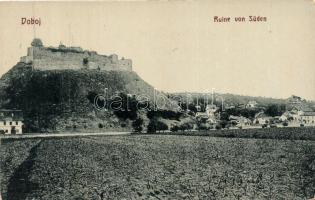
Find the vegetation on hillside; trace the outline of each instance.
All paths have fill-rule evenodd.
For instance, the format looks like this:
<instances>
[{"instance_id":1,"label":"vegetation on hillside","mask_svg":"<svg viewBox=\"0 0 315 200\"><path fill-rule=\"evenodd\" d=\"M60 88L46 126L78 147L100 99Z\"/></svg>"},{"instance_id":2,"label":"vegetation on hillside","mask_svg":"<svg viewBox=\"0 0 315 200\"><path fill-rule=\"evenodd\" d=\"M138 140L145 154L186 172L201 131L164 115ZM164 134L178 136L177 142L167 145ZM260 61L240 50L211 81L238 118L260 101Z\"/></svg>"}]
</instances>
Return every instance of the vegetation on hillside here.
<instances>
[{"instance_id":1,"label":"vegetation on hillside","mask_svg":"<svg viewBox=\"0 0 315 200\"><path fill-rule=\"evenodd\" d=\"M0 79L0 93L1 95L0 104L2 108L15 109L23 109L25 128L24 132L76 131L83 130L83 131L92 130L96 131L101 127L105 129L118 129L122 126L130 129L132 124L125 120L135 120L137 117L137 108L133 105L138 102L134 99L129 99L132 105L128 105L128 109L105 112L105 109L96 109L94 103L94 97L98 95L109 98L119 94L122 99L122 108L126 108L126 102L127 94L139 94L148 96L153 98L153 88L145 82L134 72L128 72L88 70L72 70L40 71L32 70L31 67L20 62Z\"/></svg>"}]
</instances>

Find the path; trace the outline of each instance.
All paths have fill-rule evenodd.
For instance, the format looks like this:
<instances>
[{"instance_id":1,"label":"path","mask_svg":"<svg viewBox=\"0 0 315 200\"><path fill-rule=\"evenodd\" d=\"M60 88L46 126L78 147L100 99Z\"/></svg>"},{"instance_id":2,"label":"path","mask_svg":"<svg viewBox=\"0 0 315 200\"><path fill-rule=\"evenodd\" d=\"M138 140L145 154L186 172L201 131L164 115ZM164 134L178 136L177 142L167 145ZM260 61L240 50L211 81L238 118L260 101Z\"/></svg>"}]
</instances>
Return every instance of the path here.
<instances>
[{"instance_id":1,"label":"path","mask_svg":"<svg viewBox=\"0 0 315 200\"><path fill-rule=\"evenodd\" d=\"M5 138L41 138L58 137L65 137L84 136L108 136L125 135L129 135L132 133L130 132L103 132L101 133L55 133L31 134L13 135L2 135L1 134L0 139Z\"/></svg>"}]
</instances>

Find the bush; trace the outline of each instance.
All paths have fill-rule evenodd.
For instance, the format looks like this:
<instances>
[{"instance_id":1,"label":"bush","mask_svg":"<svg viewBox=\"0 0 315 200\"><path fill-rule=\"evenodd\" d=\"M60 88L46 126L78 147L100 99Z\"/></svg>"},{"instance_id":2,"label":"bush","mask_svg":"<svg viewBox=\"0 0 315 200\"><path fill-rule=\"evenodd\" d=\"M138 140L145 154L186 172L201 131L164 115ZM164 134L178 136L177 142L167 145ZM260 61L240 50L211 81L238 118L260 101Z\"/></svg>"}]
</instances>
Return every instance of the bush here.
<instances>
[{"instance_id":1,"label":"bush","mask_svg":"<svg viewBox=\"0 0 315 200\"><path fill-rule=\"evenodd\" d=\"M168 130L168 128L167 124L166 124L163 122L156 120L158 119L152 118L154 119L150 120L148 127L147 132L151 133L155 133L157 131L161 131Z\"/></svg>"},{"instance_id":2,"label":"bush","mask_svg":"<svg viewBox=\"0 0 315 200\"><path fill-rule=\"evenodd\" d=\"M226 128L227 124L228 126L228 121L224 120L221 120L220 123L221 128Z\"/></svg>"},{"instance_id":3,"label":"bush","mask_svg":"<svg viewBox=\"0 0 315 200\"><path fill-rule=\"evenodd\" d=\"M147 112L147 116L150 120L151 119L159 117L166 119L173 120L179 120L179 119L182 115L182 113L181 112L177 112L169 110L159 110L155 111L151 110L153 111L149 111Z\"/></svg>"},{"instance_id":4,"label":"bush","mask_svg":"<svg viewBox=\"0 0 315 200\"><path fill-rule=\"evenodd\" d=\"M188 130L189 130L193 129L193 127L192 123L187 122L182 124L179 126L179 129L183 131Z\"/></svg>"},{"instance_id":5,"label":"bush","mask_svg":"<svg viewBox=\"0 0 315 200\"><path fill-rule=\"evenodd\" d=\"M219 124L218 124L214 127L218 130L221 130L222 128L223 127Z\"/></svg>"},{"instance_id":6,"label":"bush","mask_svg":"<svg viewBox=\"0 0 315 200\"><path fill-rule=\"evenodd\" d=\"M121 108L119 110L115 110L114 113L118 118L126 120L127 119L133 120L137 119L138 115L137 114L137 107L138 101L134 98L136 97L129 98L126 94L122 93L118 96L121 98L121 102L119 100L119 104L115 103L115 99L112 99L109 105L116 107L117 106ZM121 107L120 104L120 102L121 103Z\"/></svg>"},{"instance_id":7,"label":"bush","mask_svg":"<svg viewBox=\"0 0 315 200\"><path fill-rule=\"evenodd\" d=\"M198 130L208 130L212 128L208 125L209 124L204 123L200 123L199 125L198 123Z\"/></svg>"},{"instance_id":8,"label":"bush","mask_svg":"<svg viewBox=\"0 0 315 200\"><path fill-rule=\"evenodd\" d=\"M142 125L143 127L143 119L139 117L134 121L133 120L132 126L135 132L141 132L143 129Z\"/></svg>"},{"instance_id":9,"label":"bush","mask_svg":"<svg viewBox=\"0 0 315 200\"><path fill-rule=\"evenodd\" d=\"M180 129L179 128L176 124L174 127L173 125L170 129L170 131L175 132L176 132Z\"/></svg>"},{"instance_id":10,"label":"bush","mask_svg":"<svg viewBox=\"0 0 315 200\"><path fill-rule=\"evenodd\" d=\"M88 58L84 58L83 61L83 65L87 65L89 61L88 62Z\"/></svg>"}]
</instances>

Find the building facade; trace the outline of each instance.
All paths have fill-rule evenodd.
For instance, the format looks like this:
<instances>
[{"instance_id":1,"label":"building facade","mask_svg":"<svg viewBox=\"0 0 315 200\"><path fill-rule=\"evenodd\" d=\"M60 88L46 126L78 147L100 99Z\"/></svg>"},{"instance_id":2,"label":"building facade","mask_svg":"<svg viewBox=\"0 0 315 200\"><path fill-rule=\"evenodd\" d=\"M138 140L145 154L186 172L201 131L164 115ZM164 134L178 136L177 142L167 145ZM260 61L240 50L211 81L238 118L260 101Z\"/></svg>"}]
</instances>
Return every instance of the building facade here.
<instances>
[{"instance_id":1,"label":"building facade","mask_svg":"<svg viewBox=\"0 0 315 200\"><path fill-rule=\"evenodd\" d=\"M4 110L0 110L0 133L3 134L22 134L23 132L23 120L22 111L20 110L10 110L2 109Z\"/></svg>"}]
</instances>

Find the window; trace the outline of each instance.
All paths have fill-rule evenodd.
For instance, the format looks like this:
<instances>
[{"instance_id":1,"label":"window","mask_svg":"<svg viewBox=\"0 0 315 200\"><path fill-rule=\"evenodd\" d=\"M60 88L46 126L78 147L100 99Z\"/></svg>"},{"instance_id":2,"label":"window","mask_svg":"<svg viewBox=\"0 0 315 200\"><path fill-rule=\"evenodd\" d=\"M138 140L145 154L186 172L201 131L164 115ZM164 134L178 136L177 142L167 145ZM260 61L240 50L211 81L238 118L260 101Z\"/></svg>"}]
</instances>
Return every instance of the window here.
<instances>
[{"instance_id":1,"label":"window","mask_svg":"<svg viewBox=\"0 0 315 200\"><path fill-rule=\"evenodd\" d=\"M11 125L12 125L12 122L8 123Z\"/></svg>"},{"instance_id":2,"label":"window","mask_svg":"<svg viewBox=\"0 0 315 200\"><path fill-rule=\"evenodd\" d=\"M6 125L6 121L4 121L4 125Z\"/></svg>"},{"instance_id":3,"label":"window","mask_svg":"<svg viewBox=\"0 0 315 200\"><path fill-rule=\"evenodd\" d=\"M16 125L18 125L18 121L16 121Z\"/></svg>"}]
</instances>

